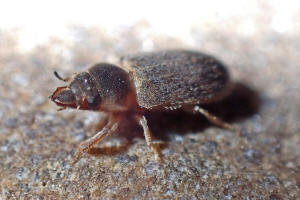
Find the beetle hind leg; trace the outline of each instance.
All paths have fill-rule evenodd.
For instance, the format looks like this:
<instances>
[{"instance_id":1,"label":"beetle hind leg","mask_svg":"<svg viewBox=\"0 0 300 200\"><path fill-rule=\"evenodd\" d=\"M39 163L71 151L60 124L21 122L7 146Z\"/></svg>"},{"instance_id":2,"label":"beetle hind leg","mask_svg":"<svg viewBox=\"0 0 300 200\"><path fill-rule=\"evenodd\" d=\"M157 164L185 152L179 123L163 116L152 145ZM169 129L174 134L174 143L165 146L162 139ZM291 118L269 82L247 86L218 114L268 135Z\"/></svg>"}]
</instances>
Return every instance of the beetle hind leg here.
<instances>
[{"instance_id":1,"label":"beetle hind leg","mask_svg":"<svg viewBox=\"0 0 300 200\"><path fill-rule=\"evenodd\" d=\"M194 111L197 112L201 113L203 115L212 123L218 126L222 127L226 129L228 129L236 133L237 137L238 136L240 135L240 131L239 128L236 127L228 123L223 121L219 118L210 113L206 110L197 105L194 107Z\"/></svg>"},{"instance_id":2,"label":"beetle hind leg","mask_svg":"<svg viewBox=\"0 0 300 200\"><path fill-rule=\"evenodd\" d=\"M137 118L138 122L142 127L144 132L144 136L147 144L155 154L155 158L156 160L160 160L161 155L160 154L159 147L153 143L153 137L150 130L146 120L145 116L138 116Z\"/></svg>"}]
</instances>

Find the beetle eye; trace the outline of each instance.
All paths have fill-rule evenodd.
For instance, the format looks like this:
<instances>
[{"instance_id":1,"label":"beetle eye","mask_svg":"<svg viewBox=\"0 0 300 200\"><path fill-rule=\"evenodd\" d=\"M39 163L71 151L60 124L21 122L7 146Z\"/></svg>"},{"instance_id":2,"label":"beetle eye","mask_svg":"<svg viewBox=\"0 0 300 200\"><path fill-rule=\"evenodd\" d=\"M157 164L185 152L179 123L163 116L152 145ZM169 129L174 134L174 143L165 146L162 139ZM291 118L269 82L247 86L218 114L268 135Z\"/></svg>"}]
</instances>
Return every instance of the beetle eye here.
<instances>
[{"instance_id":1,"label":"beetle eye","mask_svg":"<svg viewBox=\"0 0 300 200\"><path fill-rule=\"evenodd\" d=\"M97 109L99 105L101 100L100 95L95 95L97 96L87 96L86 98L88 107L92 109Z\"/></svg>"},{"instance_id":2,"label":"beetle eye","mask_svg":"<svg viewBox=\"0 0 300 200\"><path fill-rule=\"evenodd\" d=\"M61 90L63 91L59 92L55 98L55 100L59 102L59 103L70 104L75 102L75 97L71 90L67 89L65 90Z\"/></svg>"}]
</instances>

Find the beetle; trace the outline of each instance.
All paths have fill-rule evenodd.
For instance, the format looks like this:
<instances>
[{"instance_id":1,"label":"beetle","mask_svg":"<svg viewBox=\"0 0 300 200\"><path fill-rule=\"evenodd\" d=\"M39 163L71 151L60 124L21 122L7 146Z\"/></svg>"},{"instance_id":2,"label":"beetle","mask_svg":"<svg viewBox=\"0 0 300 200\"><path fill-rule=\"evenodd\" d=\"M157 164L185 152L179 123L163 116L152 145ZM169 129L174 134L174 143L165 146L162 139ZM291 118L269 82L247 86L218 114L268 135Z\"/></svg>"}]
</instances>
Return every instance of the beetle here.
<instances>
[{"instance_id":1,"label":"beetle","mask_svg":"<svg viewBox=\"0 0 300 200\"><path fill-rule=\"evenodd\" d=\"M160 157L158 147L153 144L151 132L144 114L146 111L157 110L171 110L182 109L188 112L201 113L211 122L217 125L238 132L237 128L223 121L202 108L201 105L218 101L230 94L231 88L231 83L228 72L225 66L215 58L209 55L195 51L181 50L166 50L162 51L138 53L121 57L119 66L107 63L99 63L87 69L86 71L76 74L71 78L63 78L54 72L55 75L58 79L70 83L66 86L58 87L50 97L61 109L70 108L81 110L88 110L105 112L109 115L107 122L101 130L92 137L81 143L75 155L77 157L84 152L86 152L94 145L99 142L106 136L116 131L121 120L129 114L141 125L147 145L154 151L156 159Z\"/></svg>"}]
</instances>

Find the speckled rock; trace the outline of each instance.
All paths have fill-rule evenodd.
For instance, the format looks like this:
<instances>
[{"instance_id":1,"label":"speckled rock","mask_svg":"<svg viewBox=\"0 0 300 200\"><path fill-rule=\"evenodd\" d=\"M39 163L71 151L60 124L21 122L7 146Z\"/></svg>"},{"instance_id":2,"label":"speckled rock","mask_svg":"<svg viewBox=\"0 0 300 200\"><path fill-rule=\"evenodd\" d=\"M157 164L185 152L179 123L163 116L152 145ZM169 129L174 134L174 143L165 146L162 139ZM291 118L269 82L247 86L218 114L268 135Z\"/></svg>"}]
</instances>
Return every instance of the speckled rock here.
<instances>
[{"instance_id":1,"label":"speckled rock","mask_svg":"<svg viewBox=\"0 0 300 200\"><path fill-rule=\"evenodd\" d=\"M195 28L192 47L207 52L211 52L227 64L235 81L234 93L222 102L206 106L211 112L242 128L241 138L236 137L234 133L211 125L200 115L193 115L181 112L173 113L149 113L149 124L157 141L161 142L162 162L155 161L154 156L143 138L141 128L126 121L120 129L120 133L108 138L81 158L76 164L70 166L70 161L79 143L92 135L97 129L97 125L103 118L103 114L84 111L79 112L70 110L56 112L57 107L46 99L58 85L63 85L52 75L55 69L66 75L83 69L87 65L101 61L115 62L118 54L142 50L142 41L136 37L136 28L142 33L143 29L136 26L129 30L124 30L124 37L120 40L130 40L133 46L126 44L121 45L98 31L90 29L78 29L80 38L71 45L60 40L51 41L49 45L42 46L22 55L14 45L0 46L1 69L0 76L0 199L299 199L300 187L300 103L299 32L288 36L278 34L260 27L262 32L246 40L238 34L221 29L215 29L204 33ZM170 43L171 38L165 37L158 39L153 36L154 49L185 46L181 41ZM67 51L71 58L52 50L58 48Z\"/></svg>"}]
</instances>

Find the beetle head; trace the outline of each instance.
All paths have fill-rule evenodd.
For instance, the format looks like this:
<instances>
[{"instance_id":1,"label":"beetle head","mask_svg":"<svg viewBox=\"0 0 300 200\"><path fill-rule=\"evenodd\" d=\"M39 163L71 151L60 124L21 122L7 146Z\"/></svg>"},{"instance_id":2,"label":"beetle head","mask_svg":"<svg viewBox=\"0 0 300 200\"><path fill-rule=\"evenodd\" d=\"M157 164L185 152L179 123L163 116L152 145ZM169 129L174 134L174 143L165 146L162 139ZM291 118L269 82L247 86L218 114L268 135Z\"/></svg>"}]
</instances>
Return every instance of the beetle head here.
<instances>
[{"instance_id":1,"label":"beetle head","mask_svg":"<svg viewBox=\"0 0 300 200\"><path fill-rule=\"evenodd\" d=\"M69 86L58 87L51 96L51 100L63 109L68 107L69 108L76 108L82 110L109 111L122 111L127 109L128 97L131 93L131 90L128 73L116 66L109 64L104 63L100 63L90 68L86 71L79 73L75 76L71 78L63 78L59 76L57 72L54 73L56 77L60 80L65 82L69 82Z\"/></svg>"},{"instance_id":2,"label":"beetle head","mask_svg":"<svg viewBox=\"0 0 300 200\"><path fill-rule=\"evenodd\" d=\"M66 108L73 108L87 110L95 110L99 109L101 103L101 99L97 89L93 83L89 73L84 72L77 74L72 78L63 78L56 72L53 74L60 80L66 82L70 82L69 86L58 87L53 93L50 97L52 101L56 103L56 105L60 106L62 110Z\"/></svg>"}]
</instances>

